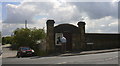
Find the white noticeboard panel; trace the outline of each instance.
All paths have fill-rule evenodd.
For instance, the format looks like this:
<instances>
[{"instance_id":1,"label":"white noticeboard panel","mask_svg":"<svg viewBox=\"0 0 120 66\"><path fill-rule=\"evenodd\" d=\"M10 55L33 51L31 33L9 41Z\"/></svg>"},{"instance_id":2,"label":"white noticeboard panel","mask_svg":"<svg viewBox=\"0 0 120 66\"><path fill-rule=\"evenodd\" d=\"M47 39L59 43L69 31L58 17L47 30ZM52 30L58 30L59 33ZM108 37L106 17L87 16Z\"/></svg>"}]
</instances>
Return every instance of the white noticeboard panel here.
<instances>
[{"instance_id":1,"label":"white noticeboard panel","mask_svg":"<svg viewBox=\"0 0 120 66\"><path fill-rule=\"evenodd\" d=\"M55 44L57 45L61 45L60 41L60 37L64 36L63 35L63 33L56 33L55 36Z\"/></svg>"},{"instance_id":2,"label":"white noticeboard panel","mask_svg":"<svg viewBox=\"0 0 120 66\"><path fill-rule=\"evenodd\" d=\"M93 45L95 43L87 43L87 45Z\"/></svg>"}]
</instances>

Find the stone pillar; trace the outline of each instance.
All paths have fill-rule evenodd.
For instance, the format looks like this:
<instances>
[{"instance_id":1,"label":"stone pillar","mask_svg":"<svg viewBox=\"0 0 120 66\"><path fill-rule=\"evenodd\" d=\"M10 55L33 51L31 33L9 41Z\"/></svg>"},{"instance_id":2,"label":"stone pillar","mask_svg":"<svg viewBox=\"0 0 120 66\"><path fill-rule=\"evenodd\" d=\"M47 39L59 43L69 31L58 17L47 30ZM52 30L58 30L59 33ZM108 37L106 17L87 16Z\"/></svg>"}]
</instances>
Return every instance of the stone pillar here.
<instances>
[{"instance_id":1,"label":"stone pillar","mask_svg":"<svg viewBox=\"0 0 120 66\"><path fill-rule=\"evenodd\" d=\"M78 26L80 41L79 39L80 43L80 50L85 50L86 49L85 38L85 22L80 21L79 23L78 21Z\"/></svg>"},{"instance_id":2,"label":"stone pillar","mask_svg":"<svg viewBox=\"0 0 120 66\"><path fill-rule=\"evenodd\" d=\"M55 47L54 40L55 39L54 36L54 22L55 24L54 20L47 20L46 25L47 23L47 40L46 38L47 47L46 48L48 53L53 53L55 51Z\"/></svg>"}]
</instances>

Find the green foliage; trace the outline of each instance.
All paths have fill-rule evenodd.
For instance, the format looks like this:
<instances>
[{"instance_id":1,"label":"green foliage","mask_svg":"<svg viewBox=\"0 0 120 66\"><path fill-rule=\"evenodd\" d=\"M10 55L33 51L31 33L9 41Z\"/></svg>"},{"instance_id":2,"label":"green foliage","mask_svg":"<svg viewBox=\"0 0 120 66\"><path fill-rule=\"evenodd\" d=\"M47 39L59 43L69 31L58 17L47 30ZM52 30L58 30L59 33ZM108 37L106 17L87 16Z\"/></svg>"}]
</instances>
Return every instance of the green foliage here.
<instances>
[{"instance_id":1,"label":"green foliage","mask_svg":"<svg viewBox=\"0 0 120 66\"><path fill-rule=\"evenodd\" d=\"M30 30L28 29L21 28L23 29L19 29L15 30L14 35L14 39L15 43L19 45L20 46L29 46L30 42L31 43L30 39L31 41L30 34Z\"/></svg>"},{"instance_id":2,"label":"green foliage","mask_svg":"<svg viewBox=\"0 0 120 66\"><path fill-rule=\"evenodd\" d=\"M22 29L17 29L14 31L14 35L13 38L14 42L12 43L16 44L17 47L24 46L28 46L32 48L34 48L34 47L36 44L36 42L45 38L45 31L42 29L38 29L34 28L30 29L26 28L20 28Z\"/></svg>"},{"instance_id":3,"label":"green foliage","mask_svg":"<svg viewBox=\"0 0 120 66\"><path fill-rule=\"evenodd\" d=\"M2 43L1 32L0 33L0 43Z\"/></svg>"},{"instance_id":4,"label":"green foliage","mask_svg":"<svg viewBox=\"0 0 120 66\"><path fill-rule=\"evenodd\" d=\"M9 36L5 36L7 37L2 37L2 44L11 44L12 42L13 37Z\"/></svg>"}]
</instances>

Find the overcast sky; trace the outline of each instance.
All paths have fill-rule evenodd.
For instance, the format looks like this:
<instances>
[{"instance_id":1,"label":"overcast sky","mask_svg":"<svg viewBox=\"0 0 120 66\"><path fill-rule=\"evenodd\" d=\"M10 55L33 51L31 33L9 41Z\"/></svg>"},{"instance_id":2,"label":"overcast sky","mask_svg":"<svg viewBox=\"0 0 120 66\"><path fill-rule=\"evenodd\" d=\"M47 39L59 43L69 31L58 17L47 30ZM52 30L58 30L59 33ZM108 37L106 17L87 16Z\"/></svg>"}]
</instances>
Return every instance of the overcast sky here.
<instances>
[{"instance_id":1,"label":"overcast sky","mask_svg":"<svg viewBox=\"0 0 120 66\"><path fill-rule=\"evenodd\" d=\"M55 25L62 24L62 23L66 23L73 24L77 26L77 23L80 21L85 21L86 23L86 33L118 33L118 3L114 1L117 1L115 0L111 0L111 2L62 2L59 0L53 0L56 2L25 2L24 0L20 2L8 2L0 3L0 10L2 14L2 19L0 19L0 24L4 25L2 26L4 27L0 27L0 31L2 29L2 36L11 35L13 31L17 28L24 28L24 23L26 19L28 22L28 28L32 28L34 27L39 28L43 28L43 26L46 30L46 22L48 19L52 19L55 20Z\"/></svg>"}]
</instances>

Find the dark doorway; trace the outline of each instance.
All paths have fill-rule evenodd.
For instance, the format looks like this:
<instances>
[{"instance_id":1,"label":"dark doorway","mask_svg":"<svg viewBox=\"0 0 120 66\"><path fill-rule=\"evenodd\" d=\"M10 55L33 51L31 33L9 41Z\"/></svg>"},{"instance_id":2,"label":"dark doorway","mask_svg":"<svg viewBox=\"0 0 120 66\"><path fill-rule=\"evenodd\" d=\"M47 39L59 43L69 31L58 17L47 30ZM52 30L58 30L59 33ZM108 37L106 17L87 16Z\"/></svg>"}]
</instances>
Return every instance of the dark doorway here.
<instances>
[{"instance_id":1,"label":"dark doorway","mask_svg":"<svg viewBox=\"0 0 120 66\"><path fill-rule=\"evenodd\" d=\"M72 51L72 34L68 32L64 32L63 34L67 41L66 44L66 51Z\"/></svg>"}]
</instances>

